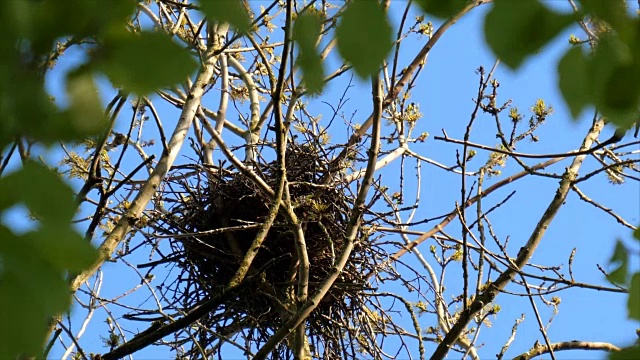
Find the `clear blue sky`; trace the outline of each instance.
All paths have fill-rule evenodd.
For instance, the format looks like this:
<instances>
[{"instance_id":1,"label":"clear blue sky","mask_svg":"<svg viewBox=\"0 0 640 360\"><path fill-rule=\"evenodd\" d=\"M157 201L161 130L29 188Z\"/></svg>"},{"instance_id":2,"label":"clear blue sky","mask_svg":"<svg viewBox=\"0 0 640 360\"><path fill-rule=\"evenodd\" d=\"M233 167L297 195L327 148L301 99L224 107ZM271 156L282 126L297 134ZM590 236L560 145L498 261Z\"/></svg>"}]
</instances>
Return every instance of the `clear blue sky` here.
<instances>
[{"instance_id":1,"label":"clear blue sky","mask_svg":"<svg viewBox=\"0 0 640 360\"><path fill-rule=\"evenodd\" d=\"M461 139L472 108L478 80L475 70L480 66L490 69L495 60L484 43L482 27L483 17L487 6L466 16L449 30L431 52L424 71L418 81L411 100L419 104L424 117L420 120L414 133L428 132L431 136L426 143L413 145L413 150L446 165L455 164L455 145L437 142L432 138L445 128L450 137ZM540 143L522 142L517 151L531 153L551 153L568 151L578 147L589 126L592 112L585 112L579 121L572 121L557 89L556 62L567 47L569 34L583 35L577 28L562 35L515 73L500 65L494 76L501 82L499 104L511 98L528 120L529 109L539 97L555 108L555 113L538 132ZM566 265L572 248L578 247L573 270L577 281L608 285L595 264L606 266L617 238L630 242L632 232L621 226L611 217L583 202L573 192L548 231L533 260L537 265ZM630 344L635 338L636 323L626 320L626 296L586 290L574 289L556 294L562 298L559 310L547 332L552 342L576 340L611 342L620 346ZM514 197L491 216L492 224L501 238L510 237L510 251L514 254L526 240L555 192L558 180L537 178L521 180L489 197L485 205L490 206L500 201L512 190L516 190ZM510 335L512 325L522 312L527 314L507 355L512 357L531 348L536 340L543 342L528 299L501 294L496 301L502 309L492 321L493 327L481 329L479 355L484 358L493 358ZM422 206L417 218L428 218L449 212L460 196L458 177L423 163L422 184ZM603 175L581 184L581 189L593 199L613 209L635 226L640 222L640 190L637 183L629 182L623 185L611 186ZM115 296L139 283L132 270L107 263L102 294L105 298ZM369 85L355 80L344 114L355 112L354 122L363 122L371 110ZM103 312L98 312L80 342L87 352L105 352L97 336L106 336ZM471 141L492 146L496 144L493 119L483 115L476 121ZM77 51L63 58L58 69L51 73L47 84L52 94L61 100L61 73L81 60ZM460 293L461 285L458 264L448 268L446 285L448 298ZM427 39L408 38L402 45L401 63L407 63ZM335 101L344 89L348 76L343 76L328 88L321 100ZM177 119L177 111L156 101L167 131ZM559 352L558 358L601 359L607 354L595 352ZM168 356L164 349L150 348L136 354L135 358L164 358ZM398 164L382 170L383 181L397 185ZM19 218L25 214L17 210L2 220L19 228L25 223ZM141 291L128 297L127 303L138 305L148 299ZM544 324L548 321L553 309L537 301ZM312 113L327 113L330 109L318 101L311 105ZM480 151L470 166L478 166L486 161L488 153ZM504 170L503 177L521 170L511 160ZM404 6L404 2L394 1L391 10L395 19ZM126 110L118 125L120 130L124 129L130 109ZM409 171L406 181L410 195L415 180ZM420 324L424 328L434 325L431 317L423 317ZM459 238L460 230L453 223L446 231ZM563 161L551 169L560 174L569 161ZM50 357L57 358L65 351L57 344ZM86 314L84 310L74 309L73 318L82 319ZM402 259L420 268L410 253ZM127 311L111 305L111 309L117 317ZM434 243L429 240L420 249L429 258L428 246ZM217 97L204 100L213 108L217 105ZM331 141L339 141L345 134L334 133ZM425 343L428 355L436 348L433 344ZM55 151L48 156L52 159L59 158L61 152ZM144 263L149 260L142 257L128 261ZM187 163L189 158L179 157L177 163ZM386 291L402 291L392 284ZM640 268L639 259L633 259L633 267ZM105 88L105 100L114 92ZM192 151L186 145L182 155L187 155ZM125 169L132 169L137 163L125 164ZM415 230L427 230L434 222ZM144 330L148 324L141 323L138 330ZM594 168L591 160L584 169ZM74 323L74 332L78 331L79 323ZM613 129L607 129L603 135L609 135ZM496 180L489 180L486 187ZM452 353L451 358L460 357Z\"/></svg>"}]
</instances>

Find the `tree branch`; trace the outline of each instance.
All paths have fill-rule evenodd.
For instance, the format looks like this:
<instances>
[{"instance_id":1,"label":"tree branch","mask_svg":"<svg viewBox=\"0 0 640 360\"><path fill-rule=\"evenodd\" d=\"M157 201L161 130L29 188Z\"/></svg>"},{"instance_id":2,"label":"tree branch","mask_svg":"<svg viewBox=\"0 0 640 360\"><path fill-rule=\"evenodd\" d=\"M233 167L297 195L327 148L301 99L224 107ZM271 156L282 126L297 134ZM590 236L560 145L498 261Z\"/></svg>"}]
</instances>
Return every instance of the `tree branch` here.
<instances>
[{"instance_id":1,"label":"tree branch","mask_svg":"<svg viewBox=\"0 0 640 360\"><path fill-rule=\"evenodd\" d=\"M380 125L382 113L382 100L380 79L376 76L372 81L372 90L374 110L374 118L370 148L368 152L369 157L367 165L366 175L364 177L355 202L353 208L346 234L345 243L344 248L341 255L332 268L326 278L316 291L298 311L293 317L282 326L256 354L255 359L265 359L267 355L305 319L310 315L324 297L340 274L346 264L353 249L355 240L361 223L361 217L365 209L365 203L367 195L373 181L373 177L380 146Z\"/></svg>"},{"instance_id":2,"label":"tree branch","mask_svg":"<svg viewBox=\"0 0 640 360\"><path fill-rule=\"evenodd\" d=\"M517 269L510 268L505 271L493 282L488 284L487 289L481 293L465 311L461 312L457 322L447 334L431 357L432 360L444 358L449 350L472 319L486 305L492 302L497 295L513 278L527 263L539 245L548 227L563 204L571 187L573 181L577 178L578 172L586 155L581 155L574 158L573 162L566 170L554 197L539 221L526 244L520 249L514 262ZM604 120L596 120L583 141L580 151L589 149L600 133L604 125Z\"/></svg>"},{"instance_id":3,"label":"tree branch","mask_svg":"<svg viewBox=\"0 0 640 360\"><path fill-rule=\"evenodd\" d=\"M95 262L86 270L74 277L70 284L70 289L73 293L98 270L104 262L111 258L112 253L128 233L131 228L137 221L151 199L155 194L158 187L164 179L176 158L186 137L201 101L205 86L208 84L213 74L215 60L209 50L209 55L199 72L189 94L168 145L169 151L163 153L152 173L139 192L129 208L99 247L99 255Z\"/></svg>"},{"instance_id":4,"label":"tree branch","mask_svg":"<svg viewBox=\"0 0 640 360\"><path fill-rule=\"evenodd\" d=\"M528 360L541 355L548 353L552 350L555 351L578 350L602 350L612 352L620 351L620 348L612 344L603 342L567 341L569 342L552 343L550 347L545 345L537 344L530 350L527 352L514 357L514 360Z\"/></svg>"}]
</instances>

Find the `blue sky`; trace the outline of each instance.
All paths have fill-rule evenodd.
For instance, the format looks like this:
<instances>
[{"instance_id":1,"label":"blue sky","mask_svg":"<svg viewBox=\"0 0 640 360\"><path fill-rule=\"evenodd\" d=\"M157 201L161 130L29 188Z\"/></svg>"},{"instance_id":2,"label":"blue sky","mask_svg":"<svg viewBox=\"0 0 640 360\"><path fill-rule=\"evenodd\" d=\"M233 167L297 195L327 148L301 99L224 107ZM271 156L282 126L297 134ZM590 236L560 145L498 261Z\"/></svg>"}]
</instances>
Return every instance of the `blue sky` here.
<instances>
[{"instance_id":1,"label":"blue sky","mask_svg":"<svg viewBox=\"0 0 640 360\"><path fill-rule=\"evenodd\" d=\"M489 71L495 59L484 43L482 27L486 6L470 13L448 30L430 53L426 66L413 91L411 101L418 103L424 116L418 123L414 135L426 131L431 135L426 143L413 145L413 150L438 162L450 165L455 163L455 151L459 146L433 140L444 127L451 138L462 139L467 121L474 106L472 100L477 90L478 77L475 72L480 65ZM579 120L573 121L557 89L556 62L568 46L568 34L582 35L578 28L564 33L538 55L529 59L522 68L514 72L501 65L494 74L500 83L498 104L511 99L528 120L530 108L539 97L556 110L537 134L541 140L536 143L522 142L516 150L528 153L553 153L569 151L578 148L589 127L592 111L585 112ZM573 270L577 281L609 285L595 265L606 266L617 238L632 246L631 231L621 226L610 216L581 201L574 192L570 195L549 229L533 259L533 263L549 266L563 264L565 268L572 249L578 247ZM552 342L576 340L611 342L619 346L630 344L635 338L637 323L626 320L626 296L588 290L572 289L556 294L563 300L547 333ZM515 196L492 215L491 220L499 238L511 237L509 249L514 255L527 239L555 192L558 180L530 176L486 198L485 206L489 207L503 200L514 189ZM512 357L531 348L536 340L543 342L528 299L501 294L495 302L502 307L491 328L482 328L479 343L486 344L478 351L482 358L493 358L510 335L512 324L524 312L526 316L507 355ZM460 198L459 177L423 163L421 205L417 218L430 218L450 211ZM602 175L580 184L580 188L591 198L611 208L634 225L640 224L640 188L633 181L612 187ZM132 269L109 263L105 265L105 279L101 296L110 298L138 285L139 281ZM350 115L355 112L354 121L362 123L371 110L369 84L354 79L355 87L350 90L344 113ZM82 60L80 52L71 52L63 58L58 69L50 74L47 85L51 93L62 102L62 73ZM104 313L98 312L80 343L86 351L105 352L98 338L105 335ZM492 146L496 144L494 122L483 114L476 121L470 141ZM461 287L460 267L454 264L447 269L446 281L448 297L459 294ZM427 39L410 37L401 46L401 63L407 63ZM344 75L326 89L320 100L337 101L350 77ZM168 131L177 119L178 111L155 101ZM602 351L557 353L558 358L600 359L606 356ZM398 184L399 164L393 164L381 171L382 179L392 187ZM17 209L2 220L17 229L24 229L23 211ZM140 352L135 358L164 358L168 356L164 349L150 348ZM521 169L511 159L500 178L486 181L486 186ZM312 112L328 115L330 108L316 100L309 105ZM537 305L545 325L554 310L538 301ZM127 302L138 305L149 299L141 292L130 295ZM486 161L488 153L480 150L469 166L478 166ZM117 130L126 129L130 105L121 117ZM391 13L395 20L404 2L392 2ZM411 174L405 178L409 195L415 185L415 177ZM561 174L569 159L552 166L551 171ZM190 150L186 145L177 163L187 163ZM459 238L460 228L453 222L446 231ZM590 158L583 167L582 174L598 165ZM50 357L57 358L65 351L57 344ZM429 239L420 248L428 259L428 246L435 243ZM86 313L76 308L72 314L75 319L83 319ZM206 104L215 109L218 99L205 97ZM421 269L410 253L402 259ZM433 326L431 317L423 317L421 327ZM332 133L332 141L339 141L345 136L344 132ZM62 152L53 150L46 156L50 159L58 159ZM114 94L103 81L105 100ZM134 264L148 262L147 257L129 259ZM432 343L425 343L428 355L436 348ZM123 170L132 170L138 164L132 160ZM430 223L412 230L427 230L436 223ZM120 315L127 310L113 308L114 314ZM335 68L336 59L329 59L330 69ZM602 140L614 130L607 127ZM631 267L640 268L637 257ZM390 284L387 291L401 290ZM414 161L409 159L407 168L413 168ZM144 330L148 324L140 323L139 330ZM152 131L146 138L157 137ZM225 358L236 356L232 351ZM523 291L511 286L506 289ZM526 161L530 165L538 162Z\"/></svg>"}]
</instances>

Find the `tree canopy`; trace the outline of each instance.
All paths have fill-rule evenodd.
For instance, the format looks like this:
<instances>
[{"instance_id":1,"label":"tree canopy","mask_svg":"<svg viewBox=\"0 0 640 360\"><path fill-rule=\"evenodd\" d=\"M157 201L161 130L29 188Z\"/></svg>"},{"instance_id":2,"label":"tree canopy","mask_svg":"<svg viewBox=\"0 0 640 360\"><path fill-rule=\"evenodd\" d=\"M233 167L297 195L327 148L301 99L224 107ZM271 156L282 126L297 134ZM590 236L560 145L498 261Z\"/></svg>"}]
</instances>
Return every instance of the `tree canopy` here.
<instances>
[{"instance_id":1,"label":"tree canopy","mask_svg":"<svg viewBox=\"0 0 640 360\"><path fill-rule=\"evenodd\" d=\"M176 358L239 356L251 358L481 357L484 342L503 355L525 359L566 350L606 350L612 359L640 358L640 349L589 339L555 340L547 331L564 297L576 289L626 296L628 318L640 320L640 271L634 263L640 239L636 213L638 173L638 111L640 103L640 19L625 1L568 0L563 8L538 0L417 0L412 2L368 1L149 1L115 0L110 2L45 0L3 2L0 6L0 135L0 305L0 357L47 356L54 352L77 358L117 359L151 347L169 349ZM484 11L483 37L497 61L477 66L475 87L455 90L474 101L463 119L448 119L441 135L431 136L423 126L438 103L420 95L432 50L447 40L445 33L470 14ZM569 31L573 31L556 62L557 87L573 119L592 119L579 135L561 136L546 153L536 146L554 133L544 131L555 111L542 94L534 104L517 104L504 92L495 70L501 65L516 71ZM582 239L566 239L570 252L549 260L539 258L562 208L581 200L600 215L585 214L580 222L614 221L633 235L626 239L598 239L600 250L613 253L606 268L595 264L604 281L582 277L574 263ZM501 318L501 309L521 298L536 316L526 320L541 339L529 348L511 346L524 318ZM498 321L512 324L511 336L498 340L480 335ZM617 196L632 204L623 211L606 206L607 196ZM456 191L448 198L428 188L431 180ZM513 195L528 186L541 194L526 200ZM538 306L554 309L545 325ZM521 231L508 225L527 219L527 228ZM609 127L615 129L612 136L599 137Z\"/></svg>"}]
</instances>

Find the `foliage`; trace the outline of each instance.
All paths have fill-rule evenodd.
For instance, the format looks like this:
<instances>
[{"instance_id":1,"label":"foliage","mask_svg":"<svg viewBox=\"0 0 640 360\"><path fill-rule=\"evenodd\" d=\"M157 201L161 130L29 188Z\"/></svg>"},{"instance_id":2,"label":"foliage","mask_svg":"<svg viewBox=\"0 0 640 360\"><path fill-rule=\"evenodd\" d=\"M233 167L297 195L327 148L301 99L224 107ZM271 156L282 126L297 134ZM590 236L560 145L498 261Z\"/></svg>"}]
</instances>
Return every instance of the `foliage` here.
<instances>
[{"instance_id":1,"label":"foliage","mask_svg":"<svg viewBox=\"0 0 640 360\"><path fill-rule=\"evenodd\" d=\"M72 192L57 174L40 164L29 161L23 165L22 169L0 179L0 212L9 209L13 206L22 203L28 207L38 223L37 229L20 235L14 233L4 226L0 226L0 254L2 261L2 272L0 280L0 312L7 321L0 325L0 333L2 337L1 358L14 358L17 353L37 353L48 328L47 324L50 316L65 311L71 303L64 276L68 272L77 272L90 265L95 256L95 250L69 225L77 207Z\"/></svg>"},{"instance_id":2,"label":"foliage","mask_svg":"<svg viewBox=\"0 0 640 360\"><path fill-rule=\"evenodd\" d=\"M157 89L174 85L196 69L196 63L190 54L181 46L171 41L170 37L162 33L142 31L136 34L122 31L115 34L109 34L94 55L92 66L104 73L112 82L116 86L141 95L146 95Z\"/></svg>"},{"instance_id":3,"label":"foliage","mask_svg":"<svg viewBox=\"0 0 640 360\"><path fill-rule=\"evenodd\" d=\"M610 260L610 265L614 265L614 269L609 273L608 277L611 282L626 286L629 290L627 305L628 315L630 319L640 320L640 271L629 275L630 257L638 257L637 247L628 249L619 239L616 244L614 252ZM610 354L609 358L613 360L632 359L637 359L640 355L640 346L636 341L636 345L623 349L619 352ZM634 239L640 243L640 226L634 232ZM637 333L640 339L640 328Z\"/></svg>"},{"instance_id":4,"label":"foliage","mask_svg":"<svg viewBox=\"0 0 640 360\"><path fill-rule=\"evenodd\" d=\"M52 144L58 141L78 140L104 132L106 124L95 84L95 70L103 71L114 83L130 91L144 94L163 86L173 85L193 70L195 63L189 54L166 36L156 33L133 34L123 29L123 23L132 13L136 2L127 0L111 1L109 11L104 11L103 4L88 1L3 2L0 6L0 30L5 36L0 48L0 150L13 143L14 151L22 136L32 143ZM71 304L66 277L89 266L95 260L95 250L70 225L78 205L69 186L52 170L35 160L28 161L28 150L23 150L23 167L0 180L0 215L23 203L38 221L31 226L36 229L20 235L0 225L0 295L0 313L4 320L0 326L0 358L15 358L17 354L37 354L42 348L52 316L65 312ZM57 59L68 46L76 45L92 39L104 39L104 43L97 42L93 57L88 64L68 73L66 80L66 108L57 107L44 90L44 73L55 65ZM69 39L64 45L56 41L68 35Z\"/></svg>"},{"instance_id":5,"label":"foliage","mask_svg":"<svg viewBox=\"0 0 640 360\"><path fill-rule=\"evenodd\" d=\"M245 8L243 6L241 2L237 1L216 2L212 1L201 1L200 6L200 10L210 19L223 23L228 23L234 27L239 33L244 33L250 30L251 26L250 19Z\"/></svg>"},{"instance_id":6,"label":"foliage","mask_svg":"<svg viewBox=\"0 0 640 360\"><path fill-rule=\"evenodd\" d=\"M322 64L322 60L316 48L316 44L320 36L322 19L319 14L315 14L307 12L298 16L295 22L293 30L293 40L299 45L299 53L297 63L301 69L307 90L311 93L317 93L321 91L324 83L324 72Z\"/></svg>"},{"instance_id":7,"label":"foliage","mask_svg":"<svg viewBox=\"0 0 640 360\"><path fill-rule=\"evenodd\" d=\"M354 69L361 78L365 78L378 72L380 66L387 56L391 48L392 42L392 33L387 16L381 6L374 1L353 1L346 9L336 30L338 49L341 55Z\"/></svg>"},{"instance_id":8,"label":"foliage","mask_svg":"<svg viewBox=\"0 0 640 360\"><path fill-rule=\"evenodd\" d=\"M508 66L515 69L522 65L525 59L537 52L564 29L574 21L571 15L558 14L548 9L540 2L536 0L525 0L516 2L507 0L497 0L492 8L486 16L484 30L487 43L494 52Z\"/></svg>"}]
</instances>

